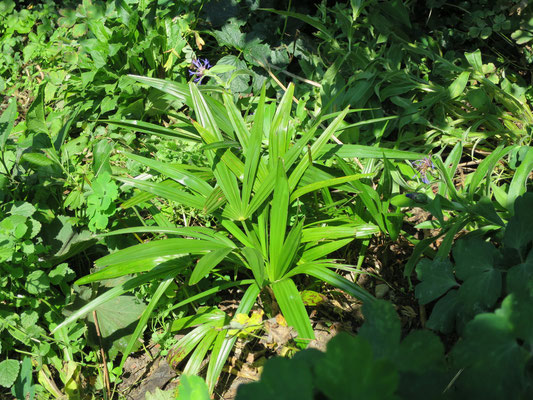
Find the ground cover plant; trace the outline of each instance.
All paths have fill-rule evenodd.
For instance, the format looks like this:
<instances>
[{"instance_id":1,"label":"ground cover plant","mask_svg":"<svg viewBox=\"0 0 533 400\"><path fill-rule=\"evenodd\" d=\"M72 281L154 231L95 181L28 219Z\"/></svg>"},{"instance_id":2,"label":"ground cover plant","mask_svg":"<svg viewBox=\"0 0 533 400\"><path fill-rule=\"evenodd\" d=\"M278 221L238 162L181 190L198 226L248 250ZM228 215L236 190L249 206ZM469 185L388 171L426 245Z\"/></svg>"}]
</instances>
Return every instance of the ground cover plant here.
<instances>
[{"instance_id":1,"label":"ground cover plant","mask_svg":"<svg viewBox=\"0 0 533 400\"><path fill-rule=\"evenodd\" d=\"M533 169L531 93L531 7L524 1L462 2L379 0L310 3L305 5L282 1L173 2L149 0L34 2L0 1L0 202L0 385L2 398L72 399L347 398L530 398L533 390L531 351L532 286L531 173ZM146 358L144 375L131 368ZM235 387L246 378L258 381Z\"/></svg>"}]
</instances>

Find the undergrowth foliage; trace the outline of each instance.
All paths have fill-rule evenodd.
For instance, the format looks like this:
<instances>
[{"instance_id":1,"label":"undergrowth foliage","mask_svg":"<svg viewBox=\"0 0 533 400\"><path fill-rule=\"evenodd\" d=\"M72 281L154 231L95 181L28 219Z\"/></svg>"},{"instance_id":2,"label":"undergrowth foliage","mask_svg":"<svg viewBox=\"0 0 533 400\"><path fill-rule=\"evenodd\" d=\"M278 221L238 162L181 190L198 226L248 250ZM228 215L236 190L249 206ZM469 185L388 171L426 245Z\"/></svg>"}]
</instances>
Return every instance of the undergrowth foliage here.
<instances>
[{"instance_id":1,"label":"undergrowth foliage","mask_svg":"<svg viewBox=\"0 0 533 400\"><path fill-rule=\"evenodd\" d=\"M520 399L533 398L532 352L533 256L531 174L533 169L531 91L532 7L525 1L358 0L294 4L289 1L202 1L104 0L22 2L0 1L0 135L0 376L1 398L123 399L126 360L151 341L159 344L168 364L181 373L178 389L148 393L147 399L220 398L220 377L237 341L254 344L272 318L285 322L294 337L287 352L296 356L269 360L259 381L239 388L237 398ZM316 314L308 312L313 298L328 302L323 285L343 291L362 304L365 323L355 332L343 333L332 339L325 352L304 350L315 337ZM413 250L394 283L366 263L375 238L387 243L400 243ZM395 311L398 290L422 311L414 327L403 326ZM358 285L362 273L393 290L387 299L375 299L372 284Z\"/></svg>"}]
</instances>

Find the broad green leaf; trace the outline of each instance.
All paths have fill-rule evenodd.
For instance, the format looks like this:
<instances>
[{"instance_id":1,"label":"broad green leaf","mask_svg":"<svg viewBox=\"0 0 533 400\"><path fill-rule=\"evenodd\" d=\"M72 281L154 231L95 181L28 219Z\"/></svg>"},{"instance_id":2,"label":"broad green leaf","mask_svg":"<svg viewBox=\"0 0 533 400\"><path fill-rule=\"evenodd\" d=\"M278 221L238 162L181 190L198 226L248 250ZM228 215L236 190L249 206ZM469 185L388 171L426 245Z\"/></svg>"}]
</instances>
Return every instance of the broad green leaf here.
<instances>
[{"instance_id":1,"label":"broad green leaf","mask_svg":"<svg viewBox=\"0 0 533 400\"><path fill-rule=\"evenodd\" d=\"M0 364L0 385L9 388L11 387L17 378L20 368L20 362L16 360L10 359L4 359Z\"/></svg>"},{"instance_id":2,"label":"broad green leaf","mask_svg":"<svg viewBox=\"0 0 533 400\"><path fill-rule=\"evenodd\" d=\"M122 368L128 357L133 350L137 341L138 341L140 336L145 329L147 325L148 321L160 299L167 289L174 281L174 276L171 276L161 282L152 297L149 303L144 310L136 326L135 331L131 335L125 348L123 352L123 356L120 364L120 368Z\"/></svg>"},{"instance_id":3,"label":"broad green leaf","mask_svg":"<svg viewBox=\"0 0 533 400\"><path fill-rule=\"evenodd\" d=\"M533 221L533 215L532 211L533 207L533 194L528 192L517 198L514 204L514 216L510 219L505 231L503 242L506 247L524 251L529 242L533 241L533 235L532 231Z\"/></svg>"},{"instance_id":4,"label":"broad green leaf","mask_svg":"<svg viewBox=\"0 0 533 400\"><path fill-rule=\"evenodd\" d=\"M458 285L453 274L453 266L449 260L439 260L441 259L430 260L425 258L420 260L416 267L417 277L422 282L418 284L415 289L415 295L423 305L428 303L436 299L444 294L450 289Z\"/></svg>"},{"instance_id":5,"label":"broad green leaf","mask_svg":"<svg viewBox=\"0 0 533 400\"><path fill-rule=\"evenodd\" d=\"M49 133L48 128L45 117L44 108L44 89L46 84L42 83L39 87L38 94L37 96L29 108L26 117L26 125L30 133L37 134L41 133L46 135L47 140L49 140ZM47 145L43 147L51 147Z\"/></svg>"},{"instance_id":6,"label":"broad green leaf","mask_svg":"<svg viewBox=\"0 0 533 400\"><path fill-rule=\"evenodd\" d=\"M465 57L470 65L473 67L474 71L479 73L483 73L481 53L479 49L475 51L470 53L465 53Z\"/></svg>"},{"instance_id":7,"label":"broad green leaf","mask_svg":"<svg viewBox=\"0 0 533 400\"><path fill-rule=\"evenodd\" d=\"M330 399L353 399L382 400L388 399L392 400L396 398L395 394L399 379L397 370L388 360L378 359L373 355L372 348L366 340L359 336L353 337L347 334L339 334L328 343L327 350L320 365L320 371L315 378L317 388ZM352 371L348 375L346 371ZM361 368L362 364L366 368Z\"/></svg>"},{"instance_id":8,"label":"broad green leaf","mask_svg":"<svg viewBox=\"0 0 533 400\"><path fill-rule=\"evenodd\" d=\"M207 385L203 378L192 375L190 376L182 374L181 373L180 377L178 389L179 393L179 400L209 400L210 398Z\"/></svg>"},{"instance_id":9,"label":"broad green leaf","mask_svg":"<svg viewBox=\"0 0 533 400\"><path fill-rule=\"evenodd\" d=\"M97 316L100 332L104 345L112 347L110 351L114 352L118 351L122 353L128 348L129 337L133 332L133 325L139 318L147 306L134 296L126 295L121 295L111 299L97 306L94 310ZM89 313L86 319L92 324L94 324L93 314ZM134 344L138 344L135 340Z\"/></svg>"},{"instance_id":10,"label":"broad green leaf","mask_svg":"<svg viewBox=\"0 0 533 400\"><path fill-rule=\"evenodd\" d=\"M53 165L54 163L52 160L41 153L32 152L30 153L24 153L21 158L22 160L27 162L37 167L45 167Z\"/></svg>"},{"instance_id":11,"label":"broad green leaf","mask_svg":"<svg viewBox=\"0 0 533 400\"><path fill-rule=\"evenodd\" d=\"M107 291L86 305L76 311L72 314L64 321L57 326L52 330L52 334L63 327L77 320L106 302L131 290L146 283L165 276L174 271L174 267L164 266L166 267L158 267L146 273L131 279Z\"/></svg>"},{"instance_id":12,"label":"broad green leaf","mask_svg":"<svg viewBox=\"0 0 533 400\"><path fill-rule=\"evenodd\" d=\"M467 278L462 284L458 292L458 297L463 312L468 316L476 314L481 311L488 310L495 305L497 301L500 297L502 292L502 272L492 268Z\"/></svg>"},{"instance_id":13,"label":"broad green leaf","mask_svg":"<svg viewBox=\"0 0 533 400\"><path fill-rule=\"evenodd\" d=\"M454 289L448 292L440 299L437 302L433 308L430 318L428 319L426 327L433 330L448 334L454 331L456 317L459 311L460 303L458 297L458 291Z\"/></svg>"},{"instance_id":14,"label":"broad green leaf","mask_svg":"<svg viewBox=\"0 0 533 400\"><path fill-rule=\"evenodd\" d=\"M298 290L292 279L288 278L272 283L271 285L275 298L278 303L282 313L289 325L295 328L300 339L306 339L313 340L315 337L308 315Z\"/></svg>"},{"instance_id":15,"label":"broad green leaf","mask_svg":"<svg viewBox=\"0 0 533 400\"><path fill-rule=\"evenodd\" d=\"M480 314L466 326L463 339L454 346L452 353L455 368L464 370L455 383L457 394L462 398L482 398L486 399L519 398L524 384L524 369L526 361L531 357L525 349L519 346L513 331L513 325L503 311L498 311L494 313ZM489 382L500 382L497 385L486 384Z\"/></svg>"},{"instance_id":16,"label":"broad green leaf","mask_svg":"<svg viewBox=\"0 0 533 400\"><path fill-rule=\"evenodd\" d=\"M506 282L506 293L512 293L519 294L521 295L531 293L533 292L533 251L530 251L528 257L524 262L514 266L507 271Z\"/></svg>"},{"instance_id":17,"label":"broad green leaf","mask_svg":"<svg viewBox=\"0 0 533 400\"><path fill-rule=\"evenodd\" d=\"M259 382L254 382L242 385L238 390L238 399L247 400L269 400L273 399L282 400L296 399L301 400L311 400L314 398L313 391L313 376L311 372L311 366L303 360L280 357L275 357L267 362L263 371Z\"/></svg>"},{"instance_id":18,"label":"broad green leaf","mask_svg":"<svg viewBox=\"0 0 533 400\"><path fill-rule=\"evenodd\" d=\"M462 239L457 241L453 248L453 255L455 263L455 271L457 278L464 281L472 277L476 277L485 272L492 271L499 257L499 251L490 243L478 238L474 239Z\"/></svg>"},{"instance_id":19,"label":"broad green leaf","mask_svg":"<svg viewBox=\"0 0 533 400\"><path fill-rule=\"evenodd\" d=\"M213 250L199 259L190 276L189 281L189 285L195 285L202 279L214 268L234 249L230 248L223 248L221 249Z\"/></svg>"},{"instance_id":20,"label":"broad green leaf","mask_svg":"<svg viewBox=\"0 0 533 400\"><path fill-rule=\"evenodd\" d=\"M530 323L530 316L533 315L533 300L530 295L520 295L516 293L512 293L503 300L501 308L503 313L505 313L508 317L510 322L512 323L515 336L524 341L530 346L533 344L533 327Z\"/></svg>"},{"instance_id":21,"label":"broad green leaf","mask_svg":"<svg viewBox=\"0 0 533 400\"><path fill-rule=\"evenodd\" d=\"M469 71L465 71L460 74L458 78L457 78L452 82L448 88L448 92L450 99L454 99L458 97L463 93L466 86L468 82L468 80L470 76L470 72Z\"/></svg>"},{"instance_id":22,"label":"broad green leaf","mask_svg":"<svg viewBox=\"0 0 533 400\"><path fill-rule=\"evenodd\" d=\"M398 348L396 362L399 370L404 371L410 371L421 374L436 369L442 369L446 366L444 356L444 347L438 336L427 330L414 330L407 335Z\"/></svg>"}]
</instances>

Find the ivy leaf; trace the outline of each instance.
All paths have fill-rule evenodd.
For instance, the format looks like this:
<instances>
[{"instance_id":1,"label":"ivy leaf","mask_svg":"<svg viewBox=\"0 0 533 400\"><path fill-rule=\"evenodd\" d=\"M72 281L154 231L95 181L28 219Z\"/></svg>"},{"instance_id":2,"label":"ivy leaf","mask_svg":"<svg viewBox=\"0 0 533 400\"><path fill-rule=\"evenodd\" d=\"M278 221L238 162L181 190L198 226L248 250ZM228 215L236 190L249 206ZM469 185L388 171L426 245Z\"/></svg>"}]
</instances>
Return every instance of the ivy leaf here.
<instances>
[{"instance_id":1,"label":"ivy leaf","mask_svg":"<svg viewBox=\"0 0 533 400\"><path fill-rule=\"evenodd\" d=\"M418 330L410 333L402 342L399 348L397 359L398 368L403 371L409 371L422 373L432 369L439 369L445 367L444 358L444 346L438 337L434 334L426 330Z\"/></svg>"},{"instance_id":2,"label":"ivy leaf","mask_svg":"<svg viewBox=\"0 0 533 400\"><path fill-rule=\"evenodd\" d=\"M374 302L365 302L363 306L363 311L365 318L365 322L359 331L359 336L367 339L372 346L373 352L377 358L384 357L393 357L400 343L401 329L401 323L392 304L384 300L378 300Z\"/></svg>"},{"instance_id":3,"label":"ivy leaf","mask_svg":"<svg viewBox=\"0 0 533 400\"><path fill-rule=\"evenodd\" d=\"M529 345L530 349L533 345L533 324L530 323L533 316L533 300L532 296L519 295L515 294L509 295L503 300L501 310L496 311L506 314L513 326L515 335L520 339L525 341Z\"/></svg>"},{"instance_id":4,"label":"ivy leaf","mask_svg":"<svg viewBox=\"0 0 533 400\"><path fill-rule=\"evenodd\" d=\"M458 286L453 274L453 267L450 261L438 259L433 260L423 259L417 264L416 271L418 277L422 282L415 287L415 295L419 300L422 305L426 304L438 298L448 291L451 287Z\"/></svg>"},{"instance_id":5,"label":"ivy leaf","mask_svg":"<svg viewBox=\"0 0 533 400\"><path fill-rule=\"evenodd\" d=\"M532 295L533 293L533 251L530 251L528 256L525 262L514 266L508 270L506 278L506 291L509 293Z\"/></svg>"},{"instance_id":6,"label":"ivy leaf","mask_svg":"<svg viewBox=\"0 0 533 400\"><path fill-rule=\"evenodd\" d=\"M533 193L528 192L517 198L514 204L514 216L510 219L505 231L503 242L506 247L513 248L522 251L533 239L533 229L530 228L533 226L533 214L531 211L533 208Z\"/></svg>"},{"instance_id":7,"label":"ivy leaf","mask_svg":"<svg viewBox=\"0 0 533 400\"><path fill-rule=\"evenodd\" d=\"M36 270L38 271L34 271L27 276L26 283L26 290L31 294L37 295L44 293L48 289L50 285L50 281L48 277L45 272L41 270Z\"/></svg>"},{"instance_id":8,"label":"ivy leaf","mask_svg":"<svg viewBox=\"0 0 533 400\"><path fill-rule=\"evenodd\" d=\"M478 315L467 324L463 340L458 342L452 351L455 367L464 369L456 382L456 398L479 398L488 399L519 398L522 391L524 381L523 377L526 360L528 359L528 352L519 346L513 333L513 325L509 320L505 310L499 310L494 313L487 313ZM488 384L490 382L498 382L498 385Z\"/></svg>"},{"instance_id":9,"label":"ivy leaf","mask_svg":"<svg viewBox=\"0 0 533 400\"><path fill-rule=\"evenodd\" d=\"M315 378L317 388L325 394L329 399L355 399L378 400L393 399L399 380L397 371L389 361L375 359L372 352L372 347L367 340L360 336L354 337L341 333L332 339L328 344L326 353L320 365L320 371ZM346 371L351 371L347 375Z\"/></svg>"},{"instance_id":10,"label":"ivy leaf","mask_svg":"<svg viewBox=\"0 0 533 400\"><path fill-rule=\"evenodd\" d=\"M245 47L245 34L241 32L240 28L244 23L243 21L239 21L231 18L227 24L223 26L221 30L213 32L220 46L228 46L240 51L243 51Z\"/></svg>"},{"instance_id":11,"label":"ivy leaf","mask_svg":"<svg viewBox=\"0 0 533 400\"><path fill-rule=\"evenodd\" d=\"M430 329L444 333L451 333L454 329L456 316L459 308L458 291L454 289L450 291L435 304L430 317L427 322L426 327Z\"/></svg>"},{"instance_id":12,"label":"ivy leaf","mask_svg":"<svg viewBox=\"0 0 533 400\"><path fill-rule=\"evenodd\" d=\"M238 390L238 394L237 398L240 400L267 400L274 399L287 400L292 399L313 400L313 379L309 364L299 359L289 359L288 358L274 358L268 361L261 376L261 381L240 386Z\"/></svg>"},{"instance_id":13,"label":"ivy leaf","mask_svg":"<svg viewBox=\"0 0 533 400\"><path fill-rule=\"evenodd\" d=\"M459 299L465 311L472 314L476 314L486 310L494 305L500 296L502 288L502 279L501 272L493 269L468 278L461 286L459 290Z\"/></svg>"},{"instance_id":14,"label":"ivy leaf","mask_svg":"<svg viewBox=\"0 0 533 400\"><path fill-rule=\"evenodd\" d=\"M16 379L18 375L20 368L20 364L17 360L8 359L0 362L0 385L8 388L12 386Z\"/></svg>"},{"instance_id":15,"label":"ivy leaf","mask_svg":"<svg viewBox=\"0 0 533 400\"><path fill-rule=\"evenodd\" d=\"M455 269L457 278L464 281L472 277L476 277L484 273L492 271L499 255L498 251L493 245L478 238L474 239L468 240L458 240L453 249L453 254L455 262Z\"/></svg>"}]
</instances>

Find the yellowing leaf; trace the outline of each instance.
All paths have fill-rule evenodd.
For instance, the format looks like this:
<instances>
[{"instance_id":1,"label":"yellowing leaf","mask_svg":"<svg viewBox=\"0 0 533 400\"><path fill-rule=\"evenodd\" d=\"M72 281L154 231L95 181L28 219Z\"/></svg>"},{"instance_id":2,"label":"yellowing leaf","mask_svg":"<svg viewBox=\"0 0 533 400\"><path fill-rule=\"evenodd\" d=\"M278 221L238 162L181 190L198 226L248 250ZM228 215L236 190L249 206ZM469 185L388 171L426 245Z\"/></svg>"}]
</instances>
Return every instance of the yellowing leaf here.
<instances>
[{"instance_id":1,"label":"yellowing leaf","mask_svg":"<svg viewBox=\"0 0 533 400\"><path fill-rule=\"evenodd\" d=\"M251 318L247 315L242 313L237 313L230 323L230 327L235 329L229 329L227 333L231 336L237 336L243 338L253 333L261 328L263 314L262 310L252 312Z\"/></svg>"}]
</instances>

